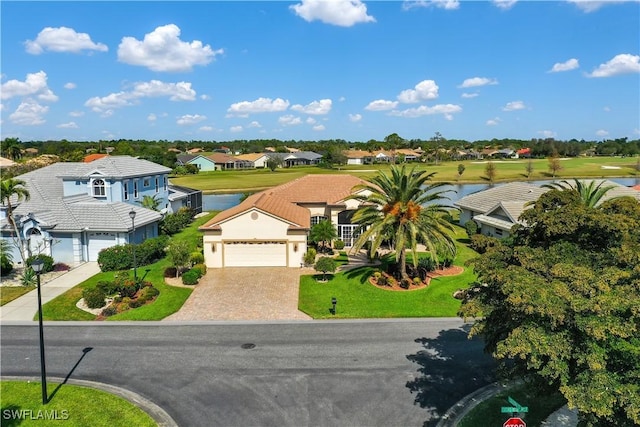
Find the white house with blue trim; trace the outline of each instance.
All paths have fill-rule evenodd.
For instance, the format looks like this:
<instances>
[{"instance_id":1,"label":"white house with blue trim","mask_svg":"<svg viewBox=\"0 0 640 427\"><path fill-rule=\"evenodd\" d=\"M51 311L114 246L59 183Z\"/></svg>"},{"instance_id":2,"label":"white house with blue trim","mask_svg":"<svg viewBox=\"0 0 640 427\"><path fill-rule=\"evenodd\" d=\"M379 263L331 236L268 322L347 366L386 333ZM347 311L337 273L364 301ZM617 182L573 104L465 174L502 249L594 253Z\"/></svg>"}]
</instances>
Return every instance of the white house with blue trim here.
<instances>
[{"instance_id":1,"label":"white house with blue trim","mask_svg":"<svg viewBox=\"0 0 640 427\"><path fill-rule=\"evenodd\" d=\"M100 250L119 244L138 243L158 235L158 223L162 218L164 212L172 212L168 175L171 169L149 161L127 156L108 156L89 163L58 163L15 177L24 182L31 196L28 201L12 200L13 210L21 240L27 242L24 246L28 256L41 253L52 256L55 262L74 264L86 261L96 261ZM15 233L6 216L6 206L0 206L0 228L2 238L15 242ZM141 202L145 195L160 201L159 212L142 207ZM14 261L22 260L17 246L14 250ZM136 213L133 221L130 216L131 211Z\"/></svg>"}]
</instances>

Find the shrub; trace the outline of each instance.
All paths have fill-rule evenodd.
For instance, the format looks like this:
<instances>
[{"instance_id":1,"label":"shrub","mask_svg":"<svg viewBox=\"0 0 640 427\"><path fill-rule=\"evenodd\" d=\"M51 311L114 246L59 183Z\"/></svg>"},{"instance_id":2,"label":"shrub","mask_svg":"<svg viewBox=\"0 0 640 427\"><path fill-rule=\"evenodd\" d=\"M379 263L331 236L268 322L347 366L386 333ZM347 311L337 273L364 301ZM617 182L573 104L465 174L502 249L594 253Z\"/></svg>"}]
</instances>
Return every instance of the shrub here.
<instances>
[{"instance_id":1,"label":"shrub","mask_svg":"<svg viewBox=\"0 0 640 427\"><path fill-rule=\"evenodd\" d=\"M436 268L436 262L430 257L424 257L426 258L421 258L418 262L418 267L427 271L428 272L434 271Z\"/></svg>"},{"instance_id":2,"label":"shrub","mask_svg":"<svg viewBox=\"0 0 640 427\"><path fill-rule=\"evenodd\" d=\"M86 304L89 308L94 309L100 308L105 305L105 301L106 295L102 290L96 288L94 289L85 289L82 294Z\"/></svg>"},{"instance_id":3,"label":"shrub","mask_svg":"<svg viewBox=\"0 0 640 427\"><path fill-rule=\"evenodd\" d=\"M0 274L1 276L5 276L9 274L13 271L13 265L10 260L6 257L1 255L0 260Z\"/></svg>"},{"instance_id":4,"label":"shrub","mask_svg":"<svg viewBox=\"0 0 640 427\"><path fill-rule=\"evenodd\" d=\"M134 245L136 253L136 262L138 266L151 264L165 257L165 248L167 245L169 240L168 236L159 236L153 238L147 239L138 245Z\"/></svg>"},{"instance_id":5,"label":"shrub","mask_svg":"<svg viewBox=\"0 0 640 427\"><path fill-rule=\"evenodd\" d=\"M471 237L470 247L481 255L491 248L499 244L498 239L480 234L478 234Z\"/></svg>"},{"instance_id":6,"label":"shrub","mask_svg":"<svg viewBox=\"0 0 640 427\"><path fill-rule=\"evenodd\" d=\"M388 284L388 280L386 276L382 275L379 276L377 280L377 284L381 286L387 286Z\"/></svg>"},{"instance_id":7,"label":"shrub","mask_svg":"<svg viewBox=\"0 0 640 427\"><path fill-rule=\"evenodd\" d=\"M323 280L326 276L327 271L332 273L336 271L337 267L337 263L333 258L329 257L320 257L314 266L314 270L323 272Z\"/></svg>"},{"instance_id":8,"label":"shrub","mask_svg":"<svg viewBox=\"0 0 640 427\"><path fill-rule=\"evenodd\" d=\"M104 249L99 252L98 261L101 271L115 271L128 269L133 266L132 259L132 245L128 244L126 245L119 245Z\"/></svg>"},{"instance_id":9,"label":"shrub","mask_svg":"<svg viewBox=\"0 0 640 427\"><path fill-rule=\"evenodd\" d=\"M194 270L189 270L182 275L182 281L184 285L190 285L188 286L196 285L198 282L200 277L198 272Z\"/></svg>"},{"instance_id":10,"label":"shrub","mask_svg":"<svg viewBox=\"0 0 640 427\"><path fill-rule=\"evenodd\" d=\"M377 280L382 276L382 273L378 271L376 271L373 273L373 277Z\"/></svg>"},{"instance_id":11,"label":"shrub","mask_svg":"<svg viewBox=\"0 0 640 427\"><path fill-rule=\"evenodd\" d=\"M416 285L420 285L422 281L420 277L414 277L413 279L413 283Z\"/></svg>"},{"instance_id":12,"label":"shrub","mask_svg":"<svg viewBox=\"0 0 640 427\"><path fill-rule=\"evenodd\" d=\"M159 225L161 233L168 235L172 235L177 233L183 229L190 224L192 220L195 213L191 208L183 207L175 213L166 215Z\"/></svg>"},{"instance_id":13,"label":"shrub","mask_svg":"<svg viewBox=\"0 0 640 427\"><path fill-rule=\"evenodd\" d=\"M195 270L199 272L201 277L205 275L207 271L207 268L205 264L201 263L194 265L191 270Z\"/></svg>"},{"instance_id":14,"label":"shrub","mask_svg":"<svg viewBox=\"0 0 640 427\"><path fill-rule=\"evenodd\" d=\"M204 264L204 256L201 252L197 251L199 252L193 252L190 254L190 258L189 260L192 266L193 265L200 264Z\"/></svg>"},{"instance_id":15,"label":"shrub","mask_svg":"<svg viewBox=\"0 0 640 427\"><path fill-rule=\"evenodd\" d=\"M175 267L166 267L164 271L164 277L169 277L173 278L177 277L177 268Z\"/></svg>"},{"instance_id":16,"label":"shrub","mask_svg":"<svg viewBox=\"0 0 640 427\"><path fill-rule=\"evenodd\" d=\"M144 302L139 299L134 299L129 303L129 307L132 309L138 308L144 304Z\"/></svg>"},{"instance_id":17,"label":"shrub","mask_svg":"<svg viewBox=\"0 0 640 427\"><path fill-rule=\"evenodd\" d=\"M160 293L158 289L152 286L150 286L142 289L140 293L140 297L147 298L145 299L149 300L155 297Z\"/></svg>"},{"instance_id":18,"label":"shrub","mask_svg":"<svg viewBox=\"0 0 640 427\"><path fill-rule=\"evenodd\" d=\"M400 287L401 287L404 289L409 289L409 288L411 284L412 283L410 279L402 279L400 283Z\"/></svg>"},{"instance_id":19,"label":"shrub","mask_svg":"<svg viewBox=\"0 0 640 427\"><path fill-rule=\"evenodd\" d=\"M26 266L31 266L33 262L37 259L39 259L43 261L43 268L41 272L41 273L45 273L53 271L53 269L54 261L52 257L47 255L41 254L39 254L34 256L30 256L26 261Z\"/></svg>"},{"instance_id":20,"label":"shrub","mask_svg":"<svg viewBox=\"0 0 640 427\"><path fill-rule=\"evenodd\" d=\"M33 269L29 267L30 268L25 268L21 277L20 280L22 286L32 286L36 285L37 280L37 276Z\"/></svg>"},{"instance_id":21,"label":"shrub","mask_svg":"<svg viewBox=\"0 0 640 427\"><path fill-rule=\"evenodd\" d=\"M312 265L315 263L315 259L317 254L317 251L313 248L309 248L305 254L303 260L306 265Z\"/></svg>"},{"instance_id":22,"label":"shrub","mask_svg":"<svg viewBox=\"0 0 640 427\"><path fill-rule=\"evenodd\" d=\"M470 238L478 233L478 226L476 222L472 220L468 220L464 225L467 235Z\"/></svg>"},{"instance_id":23,"label":"shrub","mask_svg":"<svg viewBox=\"0 0 640 427\"><path fill-rule=\"evenodd\" d=\"M112 295L117 293L118 291L118 287L115 282L109 281L98 281L96 288L100 290L106 295Z\"/></svg>"},{"instance_id":24,"label":"shrub","mask_svg":"<svg viewBox=\"0 0 640 427\"><path fill-rule=\"evenodd\" d=\"M70 266L64 263L55 263L53 267L53 271L58 272L62 271L66 271L70 270Z\"/></svg>"},{"instance_id":25,"label":"shrub","mask_svg":"<svg viewBox=\"0 0 640 427\"><path fill-rule=\"evenodd\" d=\"M345 245L344 241L340 240L336 240L335 242L334 240L334 245L335 249L340 250L344 249Z\"/></svg>"},{"instance_id":26,"label":"shrub","mask_svg":"<svg viewBox=\"0 0 640 427\"><path fill-rule=\"evenodd\" d=\"M120 295L124 298L124 297L128 297L130 298L134 296L138 290L138 286L134 280L126 279L128 280L123 281L118 288L118 291Z\"/></svg>"},{"instance_id":27,"label":"shrub","mask_svg":"<svg viewBox=\"0 0 640 427\"><path fill-rule=\"evenodd\" d=\"M114 315L117 314L117 310L116 306L112 305L111 305L102 310L102 311L100 314L105 317L109 317Z\"/></svg>"}]
</instances>

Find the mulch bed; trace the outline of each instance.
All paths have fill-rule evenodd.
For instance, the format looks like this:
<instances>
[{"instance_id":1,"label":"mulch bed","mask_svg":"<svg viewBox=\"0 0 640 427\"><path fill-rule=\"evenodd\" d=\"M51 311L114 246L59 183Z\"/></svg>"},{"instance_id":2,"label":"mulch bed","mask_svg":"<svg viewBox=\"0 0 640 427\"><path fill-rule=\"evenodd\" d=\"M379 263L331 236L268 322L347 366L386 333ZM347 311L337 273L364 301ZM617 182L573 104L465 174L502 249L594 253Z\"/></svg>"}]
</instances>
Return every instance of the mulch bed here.
<instances>
[{"instance_id":1,"label":"mulch bed","mask_svg":"<svg viewBox=\"0 0 640 427\"><path fill-rule=\"evenodd\" d=\"M430 283L431 279L441 277L458 275L463 273L464 268L459 266L452 266L445 269L440 269L430 272L426 280L417 285L412 283L408 289L401 287L399 281L394 281L385 285L378 285L374 277L372 276L368 278L369 283L380 289L394 291L412 291L426 288Z\"/></svg>"}]
</instances>

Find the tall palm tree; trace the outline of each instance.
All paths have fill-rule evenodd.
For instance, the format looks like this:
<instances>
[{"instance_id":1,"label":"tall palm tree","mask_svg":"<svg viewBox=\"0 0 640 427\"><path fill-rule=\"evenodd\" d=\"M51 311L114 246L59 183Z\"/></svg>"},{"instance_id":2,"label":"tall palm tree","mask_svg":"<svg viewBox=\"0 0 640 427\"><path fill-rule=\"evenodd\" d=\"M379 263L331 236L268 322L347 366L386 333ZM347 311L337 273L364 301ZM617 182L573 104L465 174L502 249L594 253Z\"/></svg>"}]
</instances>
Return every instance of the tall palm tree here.
<instances>
[{"instance_id":1,"label":"tall palm tree","mask_svg":"<svg viewBox=\"0 0 640 427\"><path fill-rule=\"evenodd\" d=\"M26 182L22 180L14 178L0 180L0 192L2 204L6 206L6 215L9 222L12 226L15 233L15 238L19 248L20 248L20 254L23 259L23 265L26 265L26 261L24 257L24 243L20 236L16 222L13 213L13 206L11 202L12 198L15 196L18 202L23 200L28 201L30 198L30 194L28 190L25 186Z\"/></svg>"},{"instance_id":2,"label":"tall palm tree","mask_svg":"<svg viewBox=\"0 0 640 427\"><path fill-rule=\"evenodd\" d=\"M142 200L137 203L140 203L142 207L152 210L157 211L162 201L161 200L156 198L157 195L149 196L150 195L145 195Z\"/></svg>"},{"instance_id":3,"label":"tall palm tree","mask_svg":"<svg viewBox=\"0 0 640 427\"><path fill-rule=\"evenodd\" d=\"M22 157L21 144L18 138L5 138L2 144L2 149L3 155L10 157L13 161L17 160Z\"/></svg>"},{"instance_id":4,"label":"tall palm tree","mask_svg":"<svg viewBox=\"0 0 640 427\"><path fill-rule=\"evenodd\" d=\"M581 181L577 179L574 179L574 183L564 180L557 183L544 184L542 187L559 190L573 190L577 191L584 205L588 207L594 207L600 203L607 192L616 187L612 185L603 186L604 181L602 181L596 185L596 180L591 180L588 184L584 181Z\"/></svg>"},{"instance_id":5,"label":"tall palm tree","mask_svg":"<svg viewBox=\"0 0 640 427\"><path fill-rule=\"evenodd\" d=\"M357 185L353 191L367 190L361 194L354 194L349 198L360 201L361 205L352 217L352 221L360 225L358 237L352 250L360 250L367 241L371 242L370 252L372 256L380 246L383 240L392 240L402 279L409 279L406 270L406 250L410 249L413 255L413 265L417 267L417 244L424 244L434 260L438 261L438 248L455 255L456 250L454 242L449 232L453 229L450 223L444 218L448 208L438 202L448 198L444 194L448 191L438 190L448 183L427 183L436 174L423 171L416 171L415 167L408 170L404 164L400 167L393 165L389 175L382 172L370 179L369 183Z\"/></svg>"}]
</instances>

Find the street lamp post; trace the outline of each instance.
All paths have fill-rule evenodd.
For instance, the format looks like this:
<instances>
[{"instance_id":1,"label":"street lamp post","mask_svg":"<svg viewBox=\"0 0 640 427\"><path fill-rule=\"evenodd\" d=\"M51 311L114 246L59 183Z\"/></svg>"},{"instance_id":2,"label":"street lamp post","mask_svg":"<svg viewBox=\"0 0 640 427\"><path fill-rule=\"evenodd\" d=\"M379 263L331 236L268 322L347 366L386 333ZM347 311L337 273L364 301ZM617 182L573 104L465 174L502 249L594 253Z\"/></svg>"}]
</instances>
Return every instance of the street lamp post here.
<instances>
[{"instance_id":1,"label":"street lamp post","mask_svg":"<svg viewBox=\"0 0 640 427\"><path fill-rule=\"evenodd\" d=\"M44 265L43 259L37 258L32 262L31 267L37 275L37 287L38 307L39 329L40 356L41 370L42 401L45 406L48 401L48 397L46 379L45 348L44 350L43 318L42 313L41 290L41 280L40 276Z\"/></svg>"},{"instance_id":2,"label":"street lamp post","mask_svg":"<svg viewBox=\"0 0 640 427\"><path fill-rule=\"evenodd\" d=\"M135 220L136 214L135 210L132 209L129 213L132 223L132 238L130 242L132 246L133 259L134 275L134 280L137 284L137 271L136 254L135 247L133 241L135 237Z\"/></svg>"}]
</instances>

